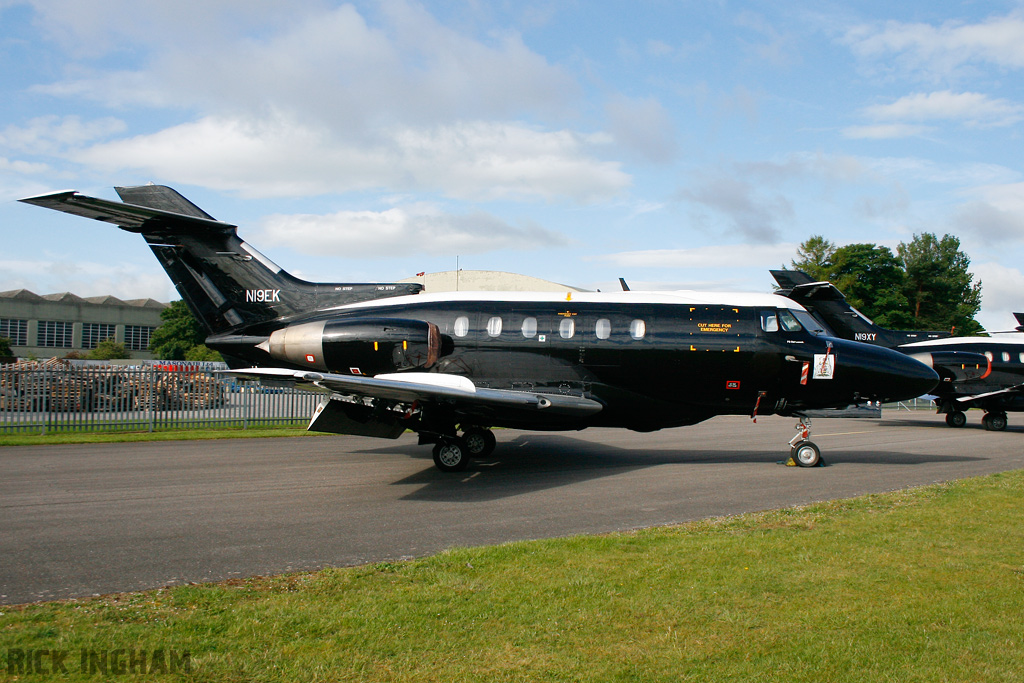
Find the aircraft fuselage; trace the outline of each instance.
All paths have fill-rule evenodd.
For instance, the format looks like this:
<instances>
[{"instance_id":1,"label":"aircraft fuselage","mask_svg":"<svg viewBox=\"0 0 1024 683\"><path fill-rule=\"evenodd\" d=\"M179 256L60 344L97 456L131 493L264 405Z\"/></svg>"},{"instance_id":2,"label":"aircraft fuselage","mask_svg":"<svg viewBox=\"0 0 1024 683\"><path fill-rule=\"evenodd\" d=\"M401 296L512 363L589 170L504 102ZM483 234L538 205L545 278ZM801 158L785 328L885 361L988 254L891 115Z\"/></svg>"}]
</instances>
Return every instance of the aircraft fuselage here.
<instances>
[{"instance_id":1,"label":"aircraft fuselage","mask_svg":"<svg viewBox=\"0 0 1024 683\"><path fill-rule=\"evenodd\" d=\"M541 416L531 416L529 428L625 427L642 431L692 424L718 414L791 413L806 408L841 407L867 400L900 399L926 392L935 382L930 370L898 353L816 335L791 322L789 331L775 321L780 315L795 321L789 300L771 295L721 295L721 302L702 301L685 293L645 293L525 295L480 292L402 297L333 308L288 320L290 328L320 321L331 324L376 319L429 322L437 327L449 347L428 372L459 375L470 379L476 387L595 397L606 406L598 414L577 418L553 417L548 424L537 424ZM209 345L241 360L236 365L284 367L357 375L377 373L381 366L364 367L346 362L327 366L323 359L331 354L315 337L288 361L255 347L251 340L272 334L280 326L276 323L247 328L245 335L210 339ZM522 426L522 417L495 412L492 422L494 426ZM379 352L388 363L394 349L382 345Z\"/></svg>"}]
</instances>

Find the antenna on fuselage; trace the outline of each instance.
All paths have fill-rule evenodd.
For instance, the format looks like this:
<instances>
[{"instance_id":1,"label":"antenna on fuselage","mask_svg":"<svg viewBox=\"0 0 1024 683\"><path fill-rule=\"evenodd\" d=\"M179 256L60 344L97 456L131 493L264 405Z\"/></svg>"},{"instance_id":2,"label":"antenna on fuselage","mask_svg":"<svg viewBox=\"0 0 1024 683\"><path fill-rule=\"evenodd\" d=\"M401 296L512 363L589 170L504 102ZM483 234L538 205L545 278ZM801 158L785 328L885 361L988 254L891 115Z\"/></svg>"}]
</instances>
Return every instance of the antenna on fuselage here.
<instances>
[{"instance_id":1,"label":"antenna on fuselage","mask_svg":"<svg viewBox=\"0 0 1024 683\"><path fill-rule=\"evenodd\" d=\"M624 278L620 277L618 279L620 284L623 291L630 291L630 289Z\"/></svg>"}]
</instances>

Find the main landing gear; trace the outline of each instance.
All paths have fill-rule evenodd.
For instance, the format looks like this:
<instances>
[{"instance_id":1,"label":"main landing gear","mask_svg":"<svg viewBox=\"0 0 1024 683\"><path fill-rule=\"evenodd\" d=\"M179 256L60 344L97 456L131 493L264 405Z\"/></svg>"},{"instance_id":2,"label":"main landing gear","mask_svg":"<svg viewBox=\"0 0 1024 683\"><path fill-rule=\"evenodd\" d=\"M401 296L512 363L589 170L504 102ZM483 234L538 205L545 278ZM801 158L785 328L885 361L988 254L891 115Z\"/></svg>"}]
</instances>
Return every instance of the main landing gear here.
<instances>
[{"instance_id":1,"label":"main landing gear","mask_svg":"<svg viewBox=\"0 0 1024 683\"><path fill-rule=\"evenodd\" d=\"M1006 414L999 412L991 412L985 414L982 419L982 423L985 429L992 431L1002 431L1006 429L1008 422Z\"/></svg>"},{"instance_id":2,"label":"main landing gear","mask_svg":"<svg viewBox=\"0 0 1024 683\"><path fill-rule=\"evenodd\" d=\"M436 467L443 472L455 472L465 470L472 458L482 458L491 454L496 446L496 438L490 429L479 427L470 427L465 429L461 435L442 435L437 437L433 449L433 459Z\"/></svg>"},{"instance_id":3,"label":"main landing gear","mask_svg":"<svg viewBox=\"0 0 1024 683\"><path fill-rule=\"evenodd\" d=\"M819 447L809 440L811 424L810 418L800 416L796 426L797 433L790 441L790 459L786 464L791 466L810 467L823 466Z\"/></svg>"},{"instance_id":4,"label":"main landing gear","mask_svg":"<svg viewBox=\"0 0 1024 683\"><path fill-rule=\"evenodd\" d=\"M1007 428L1008 422L1006 413L997 411L985 413L982 419L982 424L985 429L991 431L1003 431ZM962 411L956 410L952 410L946 413L945 420L948 426L956 428L960 428L966 425L967 421L966 414Z\"/></svg>"}]
</instances>

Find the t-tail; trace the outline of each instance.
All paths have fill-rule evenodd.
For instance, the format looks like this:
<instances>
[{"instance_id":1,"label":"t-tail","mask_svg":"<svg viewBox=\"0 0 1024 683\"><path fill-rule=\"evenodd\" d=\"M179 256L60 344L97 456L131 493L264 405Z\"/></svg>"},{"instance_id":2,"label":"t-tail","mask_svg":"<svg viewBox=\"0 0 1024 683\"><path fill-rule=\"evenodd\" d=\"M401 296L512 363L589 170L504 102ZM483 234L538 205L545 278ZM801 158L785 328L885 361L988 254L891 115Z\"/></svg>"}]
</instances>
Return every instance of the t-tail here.
<instances>
[{"instance_id":1,"label":"t-tail","mask_svg":"<svg viewBox=\"0 0 1024 683\"><path fill-rule=\"evenodd\" d=\"M814 317L827 326L840 338L893 348L910 343L950 337L952 333L939 331L903 331L886 329L877 325L850 304L840 290L827 281L816 281L804 272L797 270L770 270L780 287L775 293L788 297L804 306Z\"/></svg>"},{"instance_id":2,"label":"t-tail","mask_svg":"<svg viewBox=\"0 0 1024 683\"><path fill-rule=\"evenodd\" d=\"M318 309L362 301L418 293L424 287L417 283L313 283L293 277L238 237L236 225L218 221L171 188L157 185L115 188L123 203L84 196L72 190L26 198L23 202L114 224L126 231L142 234L186 303L210 336L239 335L270 321L294 318Z\"/></svg>"}]
</instances>

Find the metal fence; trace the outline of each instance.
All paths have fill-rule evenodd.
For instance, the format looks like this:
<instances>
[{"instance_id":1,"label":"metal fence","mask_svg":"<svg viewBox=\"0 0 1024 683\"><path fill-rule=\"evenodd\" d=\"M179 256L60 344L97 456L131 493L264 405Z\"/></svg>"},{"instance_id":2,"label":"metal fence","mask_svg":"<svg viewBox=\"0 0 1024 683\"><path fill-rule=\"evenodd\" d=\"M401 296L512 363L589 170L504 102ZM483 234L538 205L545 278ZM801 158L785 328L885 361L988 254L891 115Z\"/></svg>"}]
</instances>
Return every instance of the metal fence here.
<instances>
[{"instance_id":1,"label":"metal fence","mask_svg":"<svg viewBox=\"0 0 1024 683\"><path fill-rule=\"evenodd\" d=\"M264 387L254 381L237 379L205 370L183 368L171 370L154 367L78 366L23 367L8 365L0 367L0 434L88 431L153 431L158 429L235 427L248 428L280 425L305 427L321 396L317 393L282 387Z\"/></svg>"}]
</instances>

